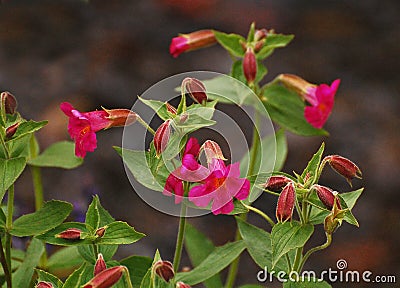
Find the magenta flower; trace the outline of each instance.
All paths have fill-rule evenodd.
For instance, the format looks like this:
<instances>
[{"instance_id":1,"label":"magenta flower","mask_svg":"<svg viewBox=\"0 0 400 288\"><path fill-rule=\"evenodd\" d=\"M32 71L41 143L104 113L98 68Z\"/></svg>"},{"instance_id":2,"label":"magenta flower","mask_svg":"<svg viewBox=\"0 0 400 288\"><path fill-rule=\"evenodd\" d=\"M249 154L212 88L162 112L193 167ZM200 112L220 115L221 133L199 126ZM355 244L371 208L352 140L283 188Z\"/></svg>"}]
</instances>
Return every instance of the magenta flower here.
<instances>
[{"instance_id":1,"label":"magenta flower","mask_svg":"<svg viewBox=\"0 0 400 288\"><path fill-rule=\"evenodd\" d=\"M173 38L170 45L169 49L170 53L174 58L178 57L181 53L201 48L206 47L215 43L216 43L216 39L213 30L200 30L187 34L180 34L180 36Z\"/></svg>"},{"instance_id":2,"label":"magenta flower","mask_svg":"<svg viewBox=\"0 0 400 288\"><path fill-rule=\"evenodd\" d=\"M316 128L322 128L330 115L334 104L334 97L340 83L340 79L336 79L330 86L323 84L316 86L310 87L307 92L304 96L306 101L312 105L310 106L306 106L304 111L304 115L306 119L310 124Z\"/></svg>"},{"instance_id":3,"label":"magenta flower","mask_svg":"<svg viewBox=\"0 0 400 288\"><path fill-rule=\"evenodd\" d=\"M164 195L168 196L172 196L172 194L175 194L175 203L177 204L181 202L184 196L183 181L192 182L197 182L202 180L206 178L209 174L208 169L198 163L197 158L200 150L200 146L196 138L190 138L187 143L185 148L184 153L182 160L182 165L176 169L167 177L163 192Z\"/></svg>"},{"instance_id":4,"label":"magenta flower","mask_svg":"<svg viewBox=\"0 0 400 288\"><path fill-rule=\"evenodd\" d=\"M201 184L192 188L189 192L189 200L199 207L207 207L212 200L211 209L214 215L221 214L229 214L234 209L233 198L243 200L248 197L250 188L250 183L246 178L240 178L239 162L226 166L222 159L213 159L209 166L209 170L210 174L203 180Z\"/></svg>"},{"instance_id":5,"label":"magenta flower","mask_svg":"<svg viewBox=\"0 0 400 288\"><path fill-rule=\"evenodd\" d=\"M87 152L93 152L97 146L96 132L100 130L115 127L128 125L136 121L137 117L137 114L126 109L116 109L108 110L104 109L100 111L80 112L74 108L69 102L64 102L59 106L65 115L69 117L68 131L71 137L75 142L75 155L79 157L85 157Z\"/></svg>"}]
</instances>

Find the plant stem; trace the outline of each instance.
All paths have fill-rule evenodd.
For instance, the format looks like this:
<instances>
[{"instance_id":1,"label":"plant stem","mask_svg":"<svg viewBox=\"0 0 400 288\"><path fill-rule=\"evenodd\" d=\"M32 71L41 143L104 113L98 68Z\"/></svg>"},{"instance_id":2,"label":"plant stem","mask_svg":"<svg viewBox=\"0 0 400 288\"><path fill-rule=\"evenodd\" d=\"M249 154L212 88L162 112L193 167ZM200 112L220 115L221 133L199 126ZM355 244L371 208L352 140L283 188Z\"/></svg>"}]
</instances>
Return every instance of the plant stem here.
<instances>
[{"instance_id":1,"label":"plant stem","mask_svg":"<svg viewBox=\"0 0 400 288\"><path fill-rule=\"evenodd\" d=\"M137 121L144 127L152 134L155 135L155 131L139 116L138 115Z\"/></svg>"},{"instance_id":2,"label":"plant stem","mask_svg":"<svg viewBox=\"0 0 400 288\"><path fill-rule=\"evenodd\" d=\"M7 265L11 268L11 255L12 237L10 233L9 232L12 228L13 219L14 203L14 184L12 184L8 190L7 208L6 229L5 245L6 245L5 249L5 253Z\"/></svg>"},{"instance_id":3,"label":"plant stem","mask_svg":"<svg viewBox=\"0 0 400 288\"><path fill-rule=\"evenodd\" d=\"M93 244L95 243L91 244L93 245L93 249L95 258L97 259L99 252L98 253L98 248L97 244Z\"/></svg>"},{"instance_id":4,"label":"plant stem","mask_svg":"<svg viewBox=\"0 0 400 288\"><path fill-rule=\"evenodd\" d=\"M173 267L175 272L178 272L179 267L183 248L183 243L185 230L186 222L186 211L187 207L183 202L181 205L181 212L180 216L179 227L175 251L173 262Z\"/></svg>"},{"instance_id":5,"label":"plant stem","mask_svg":"<svg viewBox=\"0 0 400 288\"><path fill-rule=\"evenodd\" d=\"M243 203L242 203L246 208L258 214L262 217L273 227L275 224L273 220L266 214L260 210L256 208L249 205L247 205Z\"/></svg>"},{"instance_id":6,"label":"plant stem","mask_svg":"<svg viewBox=\"0 0 400 288\"><path fill-rule=\"evenodd\" d=\"M36 211L42 208L44 200L43 192L43 188L41 172L41 168L39 167L34 166L30 166L34 190L35 203L35 207Z\"/></svg>"},{"instance_id":7,"label":"plant stem","mask_svg":"<svg viewBox=\"0 0 400 288\"><path fill-rule=\"evenodd\" d=\"M323 244L319 246L317 246L313 248L308 251L307 251L302 260L299 266L299 270L300 272L306 262L312 253L322 250L330 246L330 245L332 241L332 235L326 233L326 242Z\"/></svg>"},{"instance_id":8,"label":"plant stem","mask_svg":"<svg viewBox=\"0 0 400 288\"><path fill-rule=\"evenodd\" d=\"M3 245L1 239L0 240L0 260L2 265L6 280L7 286L7 287L11 287L12 283L11 279L11 275L8 264L7 265L6 257L5 257Z\"/></svg>"},{"instance_id":9,"label":"plant stem","mask_svg":"<svg viewBox=\"0 0 400 288\"><path fill-rule=\"evenodd\" d=\"M292 269L292 271L294 271L298 272L299 270L299 265L302 257L303 247L298 247L300 248L297 248L295 257Z\"/></svg>"}]
</instances>

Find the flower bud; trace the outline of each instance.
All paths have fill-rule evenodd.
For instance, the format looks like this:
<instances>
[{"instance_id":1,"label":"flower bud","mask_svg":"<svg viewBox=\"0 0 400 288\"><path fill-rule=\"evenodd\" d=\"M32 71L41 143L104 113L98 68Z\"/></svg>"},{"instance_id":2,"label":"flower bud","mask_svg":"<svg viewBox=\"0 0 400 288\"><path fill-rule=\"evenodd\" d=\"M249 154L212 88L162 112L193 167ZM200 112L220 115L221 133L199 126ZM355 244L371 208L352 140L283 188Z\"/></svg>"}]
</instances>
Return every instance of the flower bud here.
<instances>
[{"instance_id":1,"label":"flower bud","mask_svg":"<svg viewBox=\"0 0 400 288\"><path fill-rule=\"evenodd\" d=\"M69 240L79 240L82 233L83 232L79 229L75 228L69 228L65 230L56 235L55 237L58 238Z\"/></svg>"},{"instance_id":2,"label":"flower bud","mask_svg":"<svg viewBox=\"0 0 400 288\"><path fill-rule=\"evenodd\" d=\"M16 98L10 93L8 92L2 92L0 97L2 105L4 105L5 109L5 113L13 115L16 112L17 104Z\"/></svg>"},{"instance_id":3,"label":"flower bud","mask_svg":"<svg viewBox=\"0 0 400 288\"><path fill-rule=\"evenodd\" d=\"M243 59L242 68L243 66L243 72L246 79L249 84L254 82L257 72L257 62L256 57L254 51L251 47L248 47Z\"/></svg>"},{"instance_id":4,"label":"flower bud","mask_svg":"<svg viewBox=\"0 0 400 288\"><path fill-rule=\"evenodd\" d=\"M224 156L220 147L217 143L211 140L208 140L201 146L200 151L204 151L206 156L207 162L207 163L211 163L212 161L212 159L216 159L227 160Z\"/></svg>"},{"instance_id":5,"label":"flower bud","mask_svg":"<svg viewBox=\"0 0 400 288\"><path fill-rule=\"evenodd\" d=\"M165 149L168 143L170 136L171 131L170 128L170 124L171 120L167 120L162 124L161 124L155 133L154 138L154 144L156 151L157 156L159 156Z\"/></svg>"},{"instance_id":6,"label":"flower bud","mask_svg":"<svg viewBox=\"0 0 400 288\"><path fill-rule=\"evenodd\" d=\"M115 266L102 271L93 278L87 283L82 287L85 288L109 288L116 284L122 276L123 273L126 268L125 266Z\"/></svg>"},{"instance_id":7,"label":"flower bud","mask_svg":"<svg viewBox=\"0 0 400 288\"><path fill-rule=\"evenodd\" d=\"M255 31L254 40L257 41L264 39L268 36L268 30L264 28L263 29L259 29Z\"/></svg>"},{"instance_id":8,"label":"flower bud","mask_svg":"<svg viewBox=\"0 0 400 288\"><path fill-rule=\"evenodd\" d=\"M174 58L178 57L181 53L197 49L206 47L216 43L216 39L213 30L200 30L187 34L180 34L180 36L173 38L170 45L169 49L170 53Z\"/></svg>"},{"instance_id":9,"label":"flower bud","mask_svg":"<svg viewBox=\"0 0 400 288\"><path fill-rule=\"evenodd\" d=\"M184 124L188 119L189 118L189 114L185 113L182 113L179 117L179 124Z\"/></svg>"},{"instance_id":10,"label":"flower bud","mask_svg":"<svg viewBox=\"0 0 400 288\"><path fill-rule=\"evenodd\" d=\"M131 111L127 109L106 109L104 108L102 109L108 113L108 115L105 119L110 120L109 126L105 128L116 127L127 126L134 123L137 119L138 117L137 113Z\"/></svg>"},{"instance_id":11,"label":"flower bud","mask_svg":"<svg viewBox=\"0 0 400 288\"><path fill-rule=\"evenodd\" d=\"M191 286L180 281L178 283L177 281L176 288L191 288Z\"/></svg>"},{"instance_id":12,"label":"flower bud","mask_svg":"<svg viewBox=\"0 0 400 288\"><path fill-rule=\"evenodd\" d=\"M282 74L277 77L277 78L285 87L303 97L303 99L307 100L307 95L309 95L310 91L310 89L315 89L316 85L310 83L300 77L296 75L290 74Z\"/></svg>"},{"instance_id":13,"label":"flower bud","mask_svg":"<svg viewBox=\"0 0 400 288\"><path fill-rule=\"evenodd\" d=\"M296 198L295 190L293 182L289 182L284 188L279 196L276 211L276 217L279 222L284 222L291 219L292 218L293 210L295 203L295 196Z\"/></svg>"},{"instance_id":14,"label":"flower bud","mask_svg":"<svg viewBox=\"0 0 400 288\"><path fill-rule=\"evenodd\" d=\"M267 190L274 191L279 191L289 183L293 181L289 178L281 175L274 175L270 177L269 177L268 181L264 184L264 186Z\"/></svg>"},{"instance_id":15,"label":"flower bud","mask_svg":"<svg viewBox=\"0 0 400 288\"><path fill-rule=\"evenodd\" d=\"M177 115L177 109L173 106L167 102L165 102L166 108L167 108L167 112L168 112L173 115Z\"/></svg>"},{"instance_id":16,"label":"flower bud","mask_svg":"<svg viewBox=\"0 0 400 288\"><path fill-rule=\"evenodd\" d=\"M107 267L102 254L100 253L99 252L94 268L94 276L95 276L101 272L105 270L106 270Z\"/></svg>"},{"instance_id":17,"label":"flower bud","mask_svg":"<svg viewBox=\"0 0 400 288\"><path fill-rule=\"evenodd\" d=\"M334 170L339 174L346 178L346 179L350 186L352 186L351 181L353 178L357 178L361 179L362 173L358 166L348 159L338 155L330 155L332 156L328 156L323 160L328 161L328 162L333 169Z\"/></svg>"},{"instance_id":18,"label":"flower bud","mask_svg":"<svg viewBox=\"0 0 400 288\"><path fill-rule=\"evenodd\" d=\"M316 190L317 194L318 197L321 201L326 207L327 209L332 210L335 201L337 201L337 205L338 209L341 209L340 201L339 200L331 189L327 187L319 185L315 185L312 187Z\"/></svg>"},{"instance_id":19,"label":"flower bud","mask_svg":"<svg viewBox=\"0 0 400 288\"><path fill-rule=\"evenodd\" d=\"M38 282L35 286L35 288L54 288L53 284L49 282L42 281Z\"/></svg>"},{"instance_id":20,"label":"flower bud","mask_svg":"<svg viewBox=\"0 0 400 288\"><path fill-rule=\"evenodd\" d=\"M104 236L106 229L106 227L101 227L97 229L95 233L97 237L101 237L100 238Z\"/></svg>"},{"instance_id":21,"label":"flower bud","mask_svg":"<svg viewBox=\"0 0 400 288\"><path fill-rule=\"evenodd\" d=\"M340 209L338 206L339 202L338 200L334 202L334 204L331 213L325 218L324 223L324 229L327 234L333 234L336 230L341 224L343 219L344 219L345 211Z\"/></svg>"},{"instance_id":22,"label":"flower bud","mask_svg":"<svg viewBox=\"0 0 400 288\"><path fill-rule=\"evenodd\" d=\"M160 277L167 282L169 282L175 275L172 263L168 261L164 261L160 260L156 262L153 267L153 271Z\"/></svg>"},{"instance_id":23,"label":"flower bud","mask_svg":"<svg viewBox=\"0 0 400 288\"><path fill-rule=\"evenodd\" d=\"M20 124L20 122L17 122L6 129L6 139L11 139L13 137L17 130Z\"/></svg>"},{"instance_id":24,"label":"flower bud","mask_svg":"<svg viewBox=\"0 0 400 288\"><path fill-rule=\"evenodd\" d=\"M200 104L204 104L207 100L206 88L205 87L203 83L199 80L195 78L185 78L182 83L182 84L188 93L191 98L196 102Z\"/></svg>"}]
</instances>

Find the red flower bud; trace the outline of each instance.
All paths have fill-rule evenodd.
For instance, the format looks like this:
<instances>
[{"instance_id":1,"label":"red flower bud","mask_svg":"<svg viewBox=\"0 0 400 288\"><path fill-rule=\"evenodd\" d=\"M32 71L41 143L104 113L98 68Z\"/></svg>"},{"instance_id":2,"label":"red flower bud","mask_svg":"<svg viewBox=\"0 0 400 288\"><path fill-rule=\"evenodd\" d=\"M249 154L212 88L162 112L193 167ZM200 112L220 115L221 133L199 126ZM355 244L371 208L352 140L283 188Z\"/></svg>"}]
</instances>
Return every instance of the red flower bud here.
<instances>
[{"instance_id":1,"label":"red flower bud","mask_svg":"<svg viewBox=\"0 0 400 288\"><path fill-rule=\"evenodd\" d=\"M131 111L127 109L106 109L102 109L108 113L108 115L105 119L110 120L109 126L105 128L116 127L127 126L134 123L137 119L138 117L137 113Z\"/></svg>"},{"instance_id":2,"label":"red flower bud","mask_svg":"<svg viewBox=\"0 0 400 288\"><path fill-rule=\"evenodd\" d=\"M269 177L268 181L264 184L264 187L269 190L272 191L278 191L284 187L289 183L293 181L289 178L281 175L275 175L270 177Z\"/></svg>"},{"instance_id":3,"label":"red flower bud","mask_svg":"<svg viewBox=\"0 0 400 288\"><path fill-rule=\"evenodd\" d=\"M178 283L177 281L176 288L191 288L191 286L180 281Z\"/></svg>"},{"instance_id":4,"label":"red flower bud","mask_svg":"<svg viewBox=\"0 0 400 288\"><path fill-rule=\"evenodd\" d=\"M82 287L85 288L109 288L116 284L122 276L123 272L126 268L127 267L121 266L115 266L102 271L93 278L87 283Z\"/></svg>"},{"instance_id":5,"label":"red flower bud","mask_svg":"<svg viewBox=\"0 0 400 288\"><path fill-rule=\"evenodd\" d=\"M36 288L54 288L53 284L49 282L41 281L37 283L35 287Z\"/></svg>"},{"instance_id":6,"label":"red flower bud","mask_svg":"<svg viewBox=\"0 0 400 288\"><path fill-rule=\"evenodd\" d=\"M352 186L351 181L353 178L357 178L361 179L362 173L358 166L348 159L338 155L330 155L332 156L328 156L323 160L328 161L328 162L333 169L334 170L339 174L346 178L346 179L350 186Z\"/></svg>"},{"instance_id":7,"label":"red flower bud","mask_svg":"<svg viewBox=\"0 0 400 288\"><path fill-rule=\"evenodd\" d=\"M106 270L107 267L102 254L100 253L99 252L94 268L94 276L95 276L101 272L105 270Z\"/></svg>"},{"instance_id":8,"label":"red flower bud","mask_svg":"<svg viewBox=\"0 0 400 288\"><path fill-rule=\"evenodd\" d=\"M4 105L5 109L5 113L13 115L16 112L17 104L16 98L10 93L8 92L2 92L0 97L1 99L1 105Z\"/></svg>"},{"instance_id":9,"label":"red flower bud","mask_svg":"<svg viewBox=\"0 0 400 288\"><path fill-rule=\"evenodd\" d=\"M279 196L276 211L276 217L279 222L284 222L291 219L292 218L293 210L295 203L295 197L296 197L294 185L292 182L289 182L284 188Z\"/></svg>"},{"instance_id":10,"label":"red flower bud","mask_svg":"<svg viewBox=\"0 0 400 288\"><path fill-rule=\"evenodd\" d=\"M56 235L55 237L58 238L70 240L76 240L80 239L82 232L80 229L74 228L69 228L65 230Z\"/></svg>"},{"instance_id":11,"label":"red flower bud","mask_svg":"<svg viewBox=\"0 0 400 288\"><path fill-rule=\"evenodd\" d=\"M227 160L224 156L220 147L217 143L211 140L207 140L202 146L200 149L200 151L204 151L206 156L207 162L207 163L211 163L212 161L212 159L216 159Z\"/></svg>"},{"instance_id":12,"label":"red flower bud","mask_svg":"<svg viewBox=\"0 0 400 288\"><path fill-rule=\"evenodd\" d=\"M172 39L169 50L171 55L175 58L179 56L181 53L197 49L206 47L216 43L216 39L213 30L200 30L187 34L182 34L179 36Z\"/></svg>"},{"instance_id":13,"label":"red flower bud","mask_svg":"<svg viewBox=\"0 0 400 288\"><path fill-rule=\"evenodd\" d=\"M177 115L177 109L173 106L167 102L165 102L166 107L168 112L172 114L173 115Z\"/></svg>"},{"instance_id":14,"label":"red flower bud","mask_svg":"<svg viewBox=\"0 0 400 288\"><path fill-rule=\"evenodd\" d=\"M204 85L200 80L193 78L185 78L182 83L189 95L194 101L200 104L204 104L207 100L207 98L206 89Z\"/></svg>"},{"instance_id":15,"label":"red flower bud","mask_svg":"<svg viewBox=\"0 0 400 288\"><path fill-rule=\"evenodd\" d=\"M168 143L171 131L170 130L170 124L171 120L168 120L161 124L155 133L154 138L154 144L156 151L157 156L159 156L165 149Z\"/></svg>"},{"instance_id":16,"label":"red flower bud","mask_svg":"<svg viewBox=\"0 0 400 288\"><path fill-rule=\"evenodd\" d=\"M255 80L257 72L257 62L256 57L254 51L251 47L248 47L243 59L243 63L242 64L244 75L248 83L251 83Z\"/></svg>"},{"instance_id":17,"label":"red flower bud","mask_svg":"<svg viewBox=\"0 0 400 288\"><path fill-rule=\"evenodd\" d=\"M20 124L20 122L17 122L6 129L6 139L9 139L13 137L17 130Z\"/></svg>"},{"instance_id":18,"label":"red flower bud","mask_svg":"<svg viewBox=\"0 0 400 288\"><path fill-rule=\"evenodd\" d=\"M268 36L268 30L264 28L262 29L260 29L255 31L254 40L257 41L264 39Z\"/></svg>"},{"instance_id":19,"label":"red flower bud","mask_svg":"<svg viewBox=\"0 0 400 288\"><path fill-rule=\"evenodd\" d=\"M101 227L97 229L95 233L96 235L96 236L100 237L100 238L104 236L106 229L106 227Z\"/></svg>"},{"instance_id":20,"label":"red flower bud","mask_svg":"<svg viewBox=\"0 0 400 288\"><path fill-rule=\"evenodd\" d=\"M332 210L333 206L335 201L337 201L337 208L340 209L341 209L340 201L339 200L335 195L333 191L329 188L324 186L319 185L315 185L312 187L316 190L317 194L318 197L325 206L330 210Z\"/></svg>"},{"instance_id":21,"label":"red flower bud","mask_svg":"<svg viewBox=\"0 0 400 288\"><path fill-rule=\"evenodd\" d=\"M153 267L153 271L160 277L167 282L169 282L175 275L172 263L168 261L164 261L160 260L156 262Z\"/></svg>"}]
</instances>

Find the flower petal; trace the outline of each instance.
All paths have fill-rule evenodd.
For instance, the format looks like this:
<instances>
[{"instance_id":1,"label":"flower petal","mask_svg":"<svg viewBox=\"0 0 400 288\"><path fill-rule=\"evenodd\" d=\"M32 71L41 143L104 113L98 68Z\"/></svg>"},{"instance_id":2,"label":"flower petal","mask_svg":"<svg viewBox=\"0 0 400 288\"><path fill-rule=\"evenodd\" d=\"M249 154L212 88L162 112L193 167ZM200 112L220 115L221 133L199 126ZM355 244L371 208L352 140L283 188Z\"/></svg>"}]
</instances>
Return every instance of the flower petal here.
<instances>
[{"instance_id":1,"label":"flower petal","mask_svg":"<svg viewBox=\"0 0 400 288\"><path fill-rule=\"evenodd\" d=\"M197 206L202 207L207 207L210 202L212 198L212 193L207 192L207 186L206 184L202 184L194 187L190 189L189 194L189 200L192 202Z\"/></svg>"}]
</instances>

